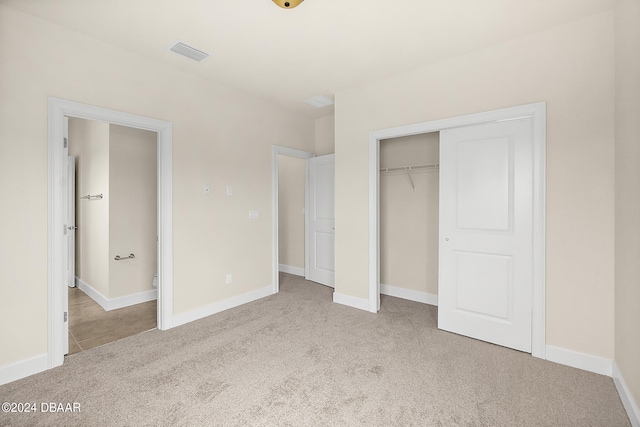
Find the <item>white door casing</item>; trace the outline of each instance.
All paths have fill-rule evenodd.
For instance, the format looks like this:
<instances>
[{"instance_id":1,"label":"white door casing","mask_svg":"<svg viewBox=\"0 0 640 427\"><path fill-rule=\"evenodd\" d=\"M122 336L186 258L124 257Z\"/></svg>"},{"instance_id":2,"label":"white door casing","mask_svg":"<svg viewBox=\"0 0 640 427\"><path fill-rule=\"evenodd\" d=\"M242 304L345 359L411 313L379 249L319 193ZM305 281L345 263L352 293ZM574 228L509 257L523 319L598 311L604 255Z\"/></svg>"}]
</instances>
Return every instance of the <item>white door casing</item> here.
<instances>
[{"instance_id":1,"label":"white door casing","mask_svg":"<svg viewBox=\"0 0 640 427\"><path fill-rule=\"evenodd\" d=\"M531 352L532 243L533 236L532 211L532 182L533 174L531 118L523 118L514 120L488 123L440 131L440 214L438 325L441 329L526 352Z\"/></svg>"},{"instance_id":2,"label":"white door casing","mask_svg":"<svg viewBox=\"0 0 640 427\"><path fill-rule=\"evenodd\" d=\"M308 242L308 268L305 269L307 274L306 279L329 286L334 288L335 266L335 211L334 207L335 179L335 155L331 154L308 159L309 187L308 232L307 238Z\"/></svg>"},{"instance_id":3,"label":"white door casing","mask_svg":"<svg viewBox=\"0 0 640 427\"><path fill-rule=\"evenodd\" d=\"M48 124L48 326L47 368L52 368L63 364L68 337L67 324L63 321L68 302L67 269L69 252L65 244L67 226L66 222L68 181L67 157L68 153L63 143L64 139L65 117L76 117L91 120L97 120L157 132L158 136L158 275L159 279L158 292L158 312L157 321L158 329L165 330L173 327L173 238L172 215L172 123L66 100L49 97Z\"/></svg>"}]
</instances>

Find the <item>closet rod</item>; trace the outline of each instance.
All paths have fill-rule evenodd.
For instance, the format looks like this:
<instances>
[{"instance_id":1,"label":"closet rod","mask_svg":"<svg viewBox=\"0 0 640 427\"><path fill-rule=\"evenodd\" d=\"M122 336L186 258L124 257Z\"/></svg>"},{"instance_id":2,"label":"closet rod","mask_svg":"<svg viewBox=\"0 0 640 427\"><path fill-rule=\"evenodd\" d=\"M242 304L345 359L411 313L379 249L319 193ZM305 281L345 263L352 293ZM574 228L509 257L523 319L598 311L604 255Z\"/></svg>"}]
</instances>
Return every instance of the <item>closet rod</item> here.
<instances>
[{"instance_id":1,"label":"closet rod","mask_svg":"<svg viewBox=\"0 0 640 427\"><path fill-rule=\"evenodd\" d=\"M96 195L88 195L80 197L80 199L84 199L88 200L95 199L101 199L103 198L103 194L100 194Z\"/></svg>"},{"instance_id":2,"label":"closet rod","mask_svg":"<svg viewBox=\"0 0 640 427\"><path fill-rule=\"evenodd\" d=\"M384 168L380 169L380 173L400 172L407 171L431 170L439 169L439 163L433 163L431 164L414 165L388 168Z\"/></svg>"}]
</instances>

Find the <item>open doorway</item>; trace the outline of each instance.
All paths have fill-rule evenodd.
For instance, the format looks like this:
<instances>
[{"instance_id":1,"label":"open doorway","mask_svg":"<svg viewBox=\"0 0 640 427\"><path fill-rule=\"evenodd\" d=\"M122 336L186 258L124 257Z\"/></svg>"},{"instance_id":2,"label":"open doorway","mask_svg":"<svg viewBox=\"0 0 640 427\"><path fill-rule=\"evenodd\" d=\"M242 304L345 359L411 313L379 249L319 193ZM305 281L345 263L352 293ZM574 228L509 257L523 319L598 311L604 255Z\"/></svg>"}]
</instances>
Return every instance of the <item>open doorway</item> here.
<instances>
[{"instance_id":1,"label":"open doorway","mask_svg":"<svg viewBox=\"0 0 640 427\"><path fill-rule=\"evenodd\" d=\"M157 146L158 136L156 132L97 121L71 117L67 119L68 148L70 165L69 172L70 203L75 220L69 248L70 273L68 314L69 330L69 355L92 348L151 329L157 326Z\"/></svg>"},{"instance_id":2,"label":"open doorway","mask_svg":"<svg viewBox=\"0 0 640 427\"><path fill-rule=\"evenodd\" d=\"M307 277L308 263L307 259L308 249L308 243L306 237L308 230L306 214L308 210L308 180L306 159L314 158L315 154L311 152L274 145L272 149L272 240L273 244L272 253L272 273L273 293L278 293L280 288L280 272ZM302 238L302 247L300 243L300 231L303 231ZM304 210L300 212L301 203ZM283 194L281 199L280 193L281 189ZM302 227L299 225L302 218ZM289 247L290 241L293 246Z\"/></svg>"},{"instance_id":3,"label":"open doorway","mask_svg":"<svg viewBox=\"0 0 640 427\"><path fill-rule=\"evenodd\" d=\"M279 154L278 159L278 240L279 244L278 267L280 272L305 277L305 218L306 172L305 159Z\"/></svg>"},{"instance_id":4,"label":"open doorway","mask_svg":"<svg viewBox=\"0 0 640 427\"><path fill-rule=\"evenodd\" d=\"M334 289L335 225L334 192L334 172L335 154L316 157L314 153L274 145L272 149L273 241L273 273L274 293L279 292L280 282L288 275L294 275Z\"/></svg>"},{"instance_id":5,"label":"open doorway","mask_svg":"<svg viewBox=\"0 0 640 427\"><path fill-rule=\"evenodd\" d=\"M67 232L71 225L68 218L68 149L65 137L65 117L72 117L95 120L157 132L158 216L157 220L158 240L158 268L157 329L165 330L173 327L173 237L172 214L172 123L164 121L61 99L50 97L48 104L49 125L48 130L48 226L48 324L47 369L63 365L64 357L68 350L68 275L69 253L68 246L71 234Z\"/></svg>"}]
</instances>

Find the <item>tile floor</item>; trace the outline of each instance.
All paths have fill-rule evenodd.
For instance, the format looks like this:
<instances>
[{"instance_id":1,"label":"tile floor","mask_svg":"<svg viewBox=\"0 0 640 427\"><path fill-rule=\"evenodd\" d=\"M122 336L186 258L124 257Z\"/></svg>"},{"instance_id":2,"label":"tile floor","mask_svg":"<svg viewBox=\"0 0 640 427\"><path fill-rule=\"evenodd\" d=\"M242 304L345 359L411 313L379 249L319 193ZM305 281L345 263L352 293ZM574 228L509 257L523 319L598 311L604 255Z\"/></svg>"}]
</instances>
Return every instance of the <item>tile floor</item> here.
<instances>
[{"instance_id":1,"label":"tile floor","mask_svg":"<svg viewBox=\"0 0 640 427\"><path fill-rule=\"evenodd\" d=\"M107 312L98 304L78 288L69 288L69 355L83 351L155 328L157 317L157 301L151 301Z\"/></svg>"}]
</instances>

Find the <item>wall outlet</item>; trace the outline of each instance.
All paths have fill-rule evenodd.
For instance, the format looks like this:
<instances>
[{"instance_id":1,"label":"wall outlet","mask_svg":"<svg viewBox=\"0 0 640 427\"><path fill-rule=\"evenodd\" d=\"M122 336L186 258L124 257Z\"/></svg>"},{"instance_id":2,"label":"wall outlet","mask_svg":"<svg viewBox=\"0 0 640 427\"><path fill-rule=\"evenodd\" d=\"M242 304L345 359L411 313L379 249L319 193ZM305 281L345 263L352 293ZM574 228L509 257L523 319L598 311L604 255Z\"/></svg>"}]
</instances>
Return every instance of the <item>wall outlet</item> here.
<instances>
[{"instance_id":1,"label":"wall outlet","mask_svg":"<svg viewBox=\"0 0 640 427\"><path fill-rule=\"evenodd\" d=\"M226 195L228 196L232 196L233 192L232 190L232 186L226 186Z\"/></svg>"},{"instance_id":2,"label":"wall outlet","mask_svg":"<svg viewBox=\"0 0 640 427\"><path fill-rule=\"evenodd\" d=\"M203 191L205 195L209 195L210 193L210 185L204 185L204 189Z\"/></svg>"},{"instance_id":3,"label":"wall outlet","mask_svg":"<svg viewBox=\"0 0 640 427\"><path fill-rule=\"evenodd\" d=\"M227 274L226 277L226 284L232 284L232 274Z\"/></svg>"},{"instance_id":4,"label":"wall outlet","mask_svg":"<svg viewBox=\"0 0 640 427\"><path fill-rule=\"evenodd\" d=\"M257 219L259 216L259 210L250 210L249 213L249 218L252 219Z\"/></svg>"}]
</instances>

